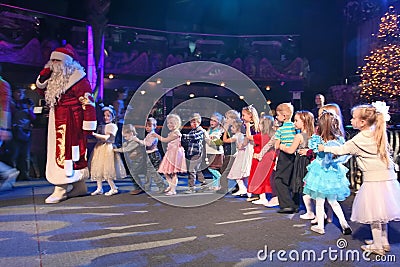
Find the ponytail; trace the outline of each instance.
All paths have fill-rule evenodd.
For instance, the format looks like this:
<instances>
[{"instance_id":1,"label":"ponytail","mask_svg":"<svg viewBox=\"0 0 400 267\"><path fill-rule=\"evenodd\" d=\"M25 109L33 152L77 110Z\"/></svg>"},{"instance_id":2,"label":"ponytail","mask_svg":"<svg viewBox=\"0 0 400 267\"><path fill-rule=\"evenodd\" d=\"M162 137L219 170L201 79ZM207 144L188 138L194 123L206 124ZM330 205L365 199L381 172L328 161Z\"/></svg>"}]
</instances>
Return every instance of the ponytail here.
<instances>
[{"instance_id":1,"label":"ponytail","mask_svg":"<svg viewBox=\"0 0 400 267\"><path fill-rule=\"evenodd\" d=\"M381 160L385 162L388 167L391 160L390 153L390 149L387 137L386 126L386 122L382 113L377 112L376 115L376 119L374 133L374 138L377 144L377 149L379 157L380 155Z\"/></svg>"}]
</instances>

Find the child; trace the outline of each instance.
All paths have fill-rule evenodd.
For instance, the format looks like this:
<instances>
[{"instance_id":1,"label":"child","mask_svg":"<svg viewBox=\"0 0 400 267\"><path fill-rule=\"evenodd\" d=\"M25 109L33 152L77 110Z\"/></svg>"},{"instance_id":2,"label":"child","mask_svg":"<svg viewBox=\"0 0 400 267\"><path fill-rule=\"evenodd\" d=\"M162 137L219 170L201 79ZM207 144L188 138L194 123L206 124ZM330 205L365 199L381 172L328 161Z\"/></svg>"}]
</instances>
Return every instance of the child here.
<instances>
[{"instance_id":1,"label":"child","mask_svg":"<svg viewBox=\"0 0 400 267\"><path fill-rule=\"evenodd\" d=\"M206 163L209 164L208 169L212 176L213 177L212 190L216 191L220 189L219 187L221 174L219 170L222 167L224 152L222 145L222 141L221 138L224 131L222 127L222 122L223 118L221 114L216 112L211 115L210 122L210 126L207 132L205 137L206 143L206 152L207 154Z\"/></svg>"},{"instance_id":2,"label":"child","mask_svg":"<svg viewBox=\"0 0 400 267\"><path fill-rule=\"evenodd\" d=\"M384 102L376 102L371 105L365 105L357 106L352 109L352 116L351 123L354 128L361 131L350 140L343 145L338 147L318 146L319 151L329 152L338 155L352 154L356 156L357 163L363 174L363 183L354 200L352 211L351 220L371 225L371 228L373 240L366 240L367 245L361 246L362 250L372 253L383 255L391 249L388 240L387 222L394 220L400 220L400 186L394 168L394 164L388 150L389 146L387 139L386 127L386 123L390 118L388 112L388 108Z\"/></svg>"},{"instance_id":3,"label":"child","mask_svg":"<svg viewBox=\"0 0 400 267\"><path fill-rule=\"evenodd\" d=\"M248 106L243 108L242 111L242 119L244 124L246 128L246 137L248 141L249 141L245 151L246 159L251 162L252 162L254 151L254 145L252 136L259 132L259 119L257 110L251 105ZM259 198L258 194L251 194L249 191L247 194L248 196L247 201L249 202L254 201L259 199ZM248 186L250 182L251 181L248 181ZM250 171L249 173L248 177L250 175ZM251 163L250 166L251 168Z\"/></svg>"},{"instance_id":4,"label":"child","mask_svg":"<svg viewBox=\"0 0 400 267\"><path fill-rule=\"evenodd\" d=\"M154 133L157 126L157 120L151 117L147 119L145 128L147 135L143 140L139 140L135 135L134 140L145 146L147 155L146 160L146 166L147 166L145 183L143 188L147 191L151 191L152 177L159 188L158 193L164 192L165 188L164 183L157 171L161 162L161 155L158 149L158 138L152 136L151 134Z\"/></svg>"},{"instance_id":5,"label":"child","mask_svg":"<svg viewBox=\"0 0 400 267\"><path fill-rule=\"evenodd\" d=\"M255 158L253 156L251 167L248 186L248 192L254 195L255 194L259 195L259 199L251 202L254 204L258 204L267 205L268 201L266 197L266 193L272 193L272 190L270 182L270 178L272 174L274 166L275 150L270 150L262 159L260 162ZM250 130L250 125L246 125L246 134L248 139L253 140L254 144L254 152L255 154L259 153L264 145L266 145L274 134L273 125L274 125L274 121L273 117L269 116L263 116L259 123L259 127L260 133L254 134L256 135L251 135Z\"/></svg>"},{"instance_id":6,"label":"child","mask_svg":"<svg viewBox=\"0 0 400 267\"><path fill-rule=\"evenodd\" d=\"M159 139L162 142L168 143L167 149L161 162L158 172L164 174L169 185L164 191L168 195L176 195L176 188L178 181L177 173L186 172L185 152L181 144L181 138L182 134L178 131L181 126L181 120L179 116L175 114L171 114L167 116L167 126L170 132L166 138L162 137L154 132L149 135Z\"/></svg>"},{"instance_id":7,"label":"child","mask_svg":"<svg viewBox=\"0 0 400 267\"><path fill-rule=\"evenodd\" d=\"M338 218L344 235L349 235L352 231L345 218L340 205L337 201L343 201L350 195L349 182L346 176L348 169L341 164L350 157L341 157L333 159L331 153L327 153L319 152L316 158L307 167L308 172L304 178L305 185L302 191L316 201L316 209L317 225L312 225L311 230L320 234L324 234L324 203L326 198ZM319 120L319 126L317 131L318 135L313 135L309 141L309 147L318 153L317 147L320 143L326 146L338 146L344 143L344 139L339 128L339 121L337 115L330 112L325 111L321 116Z\"/></svg>"},{"instance_id":8,"label":"child","mask_svg":"<svg viewBox=\"0 0 400 267\"><path fill-rule=\"evenodd\" d=\"M293 154L289 154L283 151L280 151L278 158L275 174L275 185L279 201L280 208L277 213L283 213L292 214L298 211L298 206L294 202L291 196L290 187L293 168L294 164L294 160L295 156ZM291 145L294 139L295 133L296 135L295 128L293 122L291 122L291 118L293 114L293 105L290 103L282 103L277 106L276 111L276 118L278 121L283 123L277 130L275 134L275 148L279 149L281 143L287 146Z\"/></svg>"},{"instance_id":9,"label":"child","mask_svg":"<svg viewBox=\"0 0 400 267\"><path fill-rule=\"evenodd\" d=\"M343 124L343 118L341 110L338 104L334 103L331 103L324 105L319 109L318 114L318 120L324 110L325 111L329 111L333 112L338 116L339 122L339 127L341 131L343 137L346 138L345 133L346 135Z\"/></svg>"},{"instance_id":10,"label":"child","mask_svg":"<svg viewBox=\"0 0 400 267\"><path fill-rule=\"evenodd\" d=\"M205 130L200 126L201 122L201 117L199 113L194 113L190 120L190 125L192 129L188 134L182 134L182 138L188 142L188 147L186 151L186 157L188 161L188 190L184 193L189 194L195 193L194 187L196 178L201 183L201 187L205 188L206 184L204 176L200 168L201 166L203 150L204 134Z\"/></svg>"},{"instance_id":11,"label":"child","mask_svg":"<svg viewBox=\"0 0 400 267\"><path fill-rule=\"evenodd\" d=\"M312 113L308 111L296 111L294 118L294 124L296 129L301 132L295 135L292 145L289 147L283 144L280 145L280 150L286 153L291 154L297 152L294 163L294 167L291 184L293 195L295 196L294 201L296 205L300 205L300 199L299 199L303 192L303 179L307 172L307 167L311 160L305 155L299 153L300 149L304 149L308 150L308 142L309 138L313 135L314 131L314 117ZM303 219L311 220L315 218L313 203L308 195L304 195L303 198L306 210L305 214L300 215L300 218Z\"/></svg>"},{"instance_id":12,"label":"child","mask_svg":"<svg viewBox=\"0 0 400 267\"><path fill-rule=\"evenodd\" d=\"M144 147L138 142L136 137L137 133L135 128L132 124L127 124L122 126L122 134L124 141L121 148L115 148L113 152L124 153L125 155L125 159L131 174L131 178L133 185L134 189L130 191L130 195L135 195L139 194L143 192L139 185L140 183L140 179L139 174L146 174L146 169L144 168L145 164L145 158Z\"/></svg>"},{"instance_id":13,"label":"child","mask_svg":"<svg viewBox=\"0 0 400 267\"><path fill-rule=\"evenodd\" d=\"M119 154L113 151L113 145L118 128L116 124L112 123L115 117L115 112L112 106L109 106L102 109L104 115L103 119L105 125L100 126L98 130L99 133L93 133L93 136L98 140L94 148L90 162L90 170L91 180L97 182L97 189L90 195L96 195L103 194L102 182L107 181L110 186L110 190L104 194L107 196L118 194L118 189L113 180L117 178L123 178L126 176L125 169Z\"/></svg>"},{"instance_id":14,"label":"child","mask_svg":"<svg viewBox=\"0 0 400 267\"><path fill-rule=\"evenodd\" d=\"M220 170L221 174L220 182L221 188L217 193L225 194L229 191L228 185L228 181L227 177L234 161L235 157L236 150L236 146L232 145L232 143L226 143L225 140L227 140L233 135L231 130L231 126L233 122L240 119L240 113L235 110L229 110L225 112L224 126L223 141L224 157L222 166Z\"/></svg>"},{"instance_id":15,"label":"child","mask_svg":"<svg viewBox=\"0 0 400 267\"><path fill-rule=\"evenodd\" d=\"M246 195L247 193L247 189L244 180L249 176L250 172L251 165L251 161L248 159L245 151L247 146L247 141L241 131L242 126L243 122L239 119L234 121L231 126L231 130L234 135L230 138L224 138L223 142L230 143L236 142L236 146L237 154L227 177L229 179L235 179L240 189L237 191L238 192L231 194L235 196Z\"/></svg>"}]
</instances>

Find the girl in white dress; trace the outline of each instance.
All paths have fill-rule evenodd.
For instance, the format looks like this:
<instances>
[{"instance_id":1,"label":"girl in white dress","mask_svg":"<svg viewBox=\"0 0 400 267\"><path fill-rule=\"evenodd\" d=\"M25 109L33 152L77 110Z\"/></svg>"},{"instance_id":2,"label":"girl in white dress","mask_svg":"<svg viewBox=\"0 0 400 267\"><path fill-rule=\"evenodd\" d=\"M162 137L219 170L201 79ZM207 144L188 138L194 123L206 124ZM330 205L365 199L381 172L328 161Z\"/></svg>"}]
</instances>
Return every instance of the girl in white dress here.
<instances>
[{"instance_id":1,"label":"girl in white dress","mask_svg":"<svg viewBox=\"0 0 400 267\"><path fill-rule=\"evenodd\" d=\"M118 193L118 189L113 180L117 178L122 178L126 176L126 172L119 154L113 151L113 145L118 128L116 124L112 122L115 118L115 112L111 105L102 109L104 115L103 119L105 124L98 127L97 133L93 133L93 136L98 140L94 148L90 161L90 170L91 180L97 182L97 188L91 195L103 194L102 182L107 181L111 189L104 195L110 196Z\"/></svg>"},{"instance_id":2,"label":"girl in white dress","mask_svg":"<svg viewBox=\"0 0 400 267\"><path fill-rule=\"evenodd\" d=\"M232 194L236 196L243 195L247 195L247 188L244 180L247 179L250 173L251 165L251 159L248 158L248 153L246 153L247 145L248 147L248 142L244 135L241 131L242 127L242 120L235 120L231 126L231 130L234 135L230 138L222 140L226 143L231 143L235 142L236 144L237 154L233 164L227 178L236 180L239 187L239 189L236 193Z\"/></svg>"}]
</instances>

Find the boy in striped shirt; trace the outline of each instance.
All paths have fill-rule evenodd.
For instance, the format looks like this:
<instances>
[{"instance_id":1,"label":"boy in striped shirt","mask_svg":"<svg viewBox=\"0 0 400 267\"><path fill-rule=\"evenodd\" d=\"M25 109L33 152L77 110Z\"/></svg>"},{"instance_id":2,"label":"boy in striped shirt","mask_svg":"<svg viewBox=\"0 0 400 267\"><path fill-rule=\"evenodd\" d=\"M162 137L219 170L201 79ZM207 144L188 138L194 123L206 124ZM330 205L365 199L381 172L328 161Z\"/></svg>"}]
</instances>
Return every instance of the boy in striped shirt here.
<instances>
[{"instance_id":1,"label":"boy in striped shirt","mask_svg":"<svg viewBox=\"0 0 400 267\"><path fill-rule=\"evenodd\" d=\"M280 209L279 208L278 213L283 213L292 214L298 211L298 208L292 198L290 188L292 174L295 156L294 154L290 154L280 151L276 167L275 178L275 185L278 197ZM294 111L292 103L282 103L277 106L276 111L276 118L278 121L283 123L277 130L275 134L275 149L279 149L280 144L285 144L286 146L290 146L294 139L296 133L294 124L291 120Z\"/></svg>"}]
</instances>

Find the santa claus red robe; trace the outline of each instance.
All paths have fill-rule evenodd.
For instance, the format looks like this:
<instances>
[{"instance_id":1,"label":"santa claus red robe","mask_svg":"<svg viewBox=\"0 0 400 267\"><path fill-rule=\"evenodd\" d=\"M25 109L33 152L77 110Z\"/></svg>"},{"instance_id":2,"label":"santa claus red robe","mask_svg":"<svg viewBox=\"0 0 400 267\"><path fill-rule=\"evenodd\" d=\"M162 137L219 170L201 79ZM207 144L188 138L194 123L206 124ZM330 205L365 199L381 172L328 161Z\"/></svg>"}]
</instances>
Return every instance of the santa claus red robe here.
<instances>
[{"instance_id":1,"label":"santa claus red robe","mask_svg":"<svg viewBox=\"0 0 400 267\"><path fill-rule=\"evenodd\" d=\"M61 96L55 106L50 108L48 128L47 160L46 169L46 177L49 182L55 185L59 185L73 183L89 177L87 165L87 139L84 131L94 131L97 127L95 106L91 88L85 72L76 70L70 77L66 88L69 88ZM45 89L47 85L47 81L41 83L38 78L36 82L38 88Z\"/></svg>"}]
</instances>

